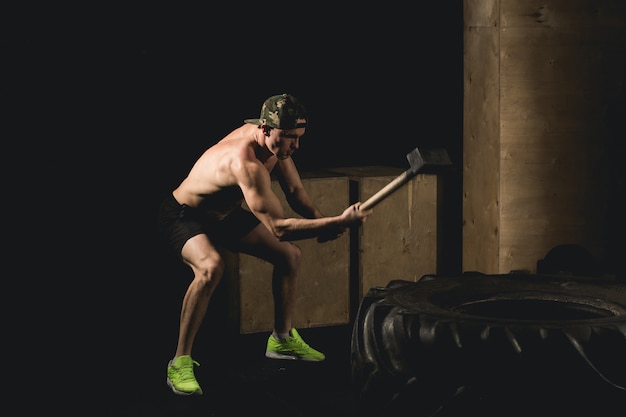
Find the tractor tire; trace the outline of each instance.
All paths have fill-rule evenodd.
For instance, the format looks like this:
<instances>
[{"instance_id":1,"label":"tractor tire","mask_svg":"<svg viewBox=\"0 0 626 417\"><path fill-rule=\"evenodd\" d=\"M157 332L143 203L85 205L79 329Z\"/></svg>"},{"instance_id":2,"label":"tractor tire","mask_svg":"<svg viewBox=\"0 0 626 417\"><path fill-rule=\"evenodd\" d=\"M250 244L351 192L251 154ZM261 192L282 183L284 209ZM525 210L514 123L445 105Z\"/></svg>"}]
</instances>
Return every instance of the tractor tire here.
<instances>
[{"instance_id":1,"label":"tractor tire","mask_svg":"<svg viewBox=\"0 0 626 417\"><path fill-rule=\"evenodd\" d=\"M386 287L372 287L362 299L352 328L351 351L352 378L357 415L366 417L427 416L552 416L557 415L626 416L626 285L611 278L514 273L499 275L468 273L456 277L426 276L416 282L392 279Z\"/></svg>"}]
</instances>

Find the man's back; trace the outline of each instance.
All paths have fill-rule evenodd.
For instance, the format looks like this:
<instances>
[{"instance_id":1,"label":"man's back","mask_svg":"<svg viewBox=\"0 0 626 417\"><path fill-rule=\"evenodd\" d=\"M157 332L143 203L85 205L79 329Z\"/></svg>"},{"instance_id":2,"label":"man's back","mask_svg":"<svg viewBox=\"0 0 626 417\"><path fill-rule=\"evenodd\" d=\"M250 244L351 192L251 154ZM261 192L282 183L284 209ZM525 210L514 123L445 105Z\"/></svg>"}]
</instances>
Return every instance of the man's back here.
<instances>
[{"instance_id":1,"label":"man's back","mask_svg":"<svg viewBox=\"0 0 626 417\"><path fill-rule=\"evenodd\" d=\"M181 183L174 192L175 197L181 204L185 204L191 207L198 207L206 205L205 200L215 203L220 207L230 207L240 204L243 198L240 188L240 182L237 174L232 171L238 169L245 164L261 164L255 153L256 144L253 134L259 128L246 124L236 129L204 152L192 167L187 176ZM276 162L276 158L269 158L267 175Z\"/></svg>"}]
</instances>

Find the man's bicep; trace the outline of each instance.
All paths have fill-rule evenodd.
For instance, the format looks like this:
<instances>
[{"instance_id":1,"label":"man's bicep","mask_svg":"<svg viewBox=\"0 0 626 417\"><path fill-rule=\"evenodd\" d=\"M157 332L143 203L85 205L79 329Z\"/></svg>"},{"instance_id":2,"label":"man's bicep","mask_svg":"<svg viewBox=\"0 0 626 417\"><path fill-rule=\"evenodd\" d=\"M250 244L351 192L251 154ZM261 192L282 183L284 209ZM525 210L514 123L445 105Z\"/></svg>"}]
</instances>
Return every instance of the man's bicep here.
<instances>
[{"instance_id":1,"label":"man's bicep","mask_svg":"<svg viewBox=\"0 0 626 417\"><path fill-rule=\"evenodd\" d=\"M277 165L279 169L277 173L278 177L281 187L286 194L291 194L297 191L298 189L303 188L303 185L298 171L294 164L292 159L290 158L284 160L280 160Z\"/></svg>"},{"instance_id":2,"label":"man's bicep","mask_svg":"<svg viewBox=\"0 0 626 417\"><path fill-rule=\"evenodd\" d=\"M270 190L269 192L262 192L252 191L248 193L243 192L246 203L252 212L258 215L268 216L272 218L282 218L284 214L282 205L274 193Z\"/></svg>"},{"instance_id":3,"label":"man's bicep","mask_svg":"<svg viewBox=\"0 0 626 417\"><path fill-rule=\"evenodd\" d=\"M247 181L241 186L246 203L250 209L255 215L265 217L270 219L283 218L284 214L282 205L278 198L274 193L271 186L271 180L269 175L263 175L258 172L252 175L249 175Z\"/></svg>"}]
</instances>

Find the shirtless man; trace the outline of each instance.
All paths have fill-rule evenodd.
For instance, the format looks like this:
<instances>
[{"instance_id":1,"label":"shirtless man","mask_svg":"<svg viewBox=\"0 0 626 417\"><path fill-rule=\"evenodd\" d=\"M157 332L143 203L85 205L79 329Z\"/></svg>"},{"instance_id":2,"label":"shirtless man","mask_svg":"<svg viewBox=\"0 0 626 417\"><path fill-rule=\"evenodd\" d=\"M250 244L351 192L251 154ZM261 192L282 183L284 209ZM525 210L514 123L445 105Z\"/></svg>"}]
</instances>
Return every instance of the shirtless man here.
<instances>
[{"instance_id":1,"label":"shirtless man","mask_svg":"<svg viewBox=\"0 0 626 417\"><path fill-rule=\"evenodd\" d=\"M305 107L292 95L283 94L270 97L262 104L260 119L249 119L203 153L180 184L162 203L159 218L159 230L184 263L192 269L194 276L185 294L182 305L176 351L167 368L167 383L174 393L182 395L202 394L202 390L194 375L194 365L199 365L192 357L192 345L205 315L212 295L224 273L225 265L217 247L223 247L260 258L273 265L272 292L274 300L274 329L268 338L265 356L269 358L320 361L325 359L325 355L309 346L291 325L295 306L295 294L301 251L292 241L314 238L321 242L338 238L348 227L361 225L373 211L359 209L360 203L354 203L337 216L324 216L316 206L305 189L291 155L298 149L300 139L306 132L307 116ZM270 174L274 170L289 204L303 218L285 217L280 201L272 191ZM244 199L250 211L241 207Z\"/></svg>"}]
</instances>

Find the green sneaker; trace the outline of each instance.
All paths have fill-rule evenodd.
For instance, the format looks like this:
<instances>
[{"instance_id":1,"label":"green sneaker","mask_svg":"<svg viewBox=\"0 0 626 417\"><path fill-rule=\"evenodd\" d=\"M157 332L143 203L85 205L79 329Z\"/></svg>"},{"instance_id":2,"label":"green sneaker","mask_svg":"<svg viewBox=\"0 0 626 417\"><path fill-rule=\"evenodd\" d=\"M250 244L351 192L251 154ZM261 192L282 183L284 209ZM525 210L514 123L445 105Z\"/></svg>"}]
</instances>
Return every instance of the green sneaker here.
<instances>
[{"instance_id":1,"label":"green sneaker","mask_svg":"<svg viewBox=\"0 0 626 417\"><path fill-rule=\"evenodd\" d=\"M294 327L291 331L291 336L282 341L277 340L271 335L269 335L265 356L272 359L284 359L310 361L322 361L326 358L324 354L310 347L301 337Z\"/></svg>"},{"instance_id":2,"label":"green sneaker","mask_svg":"<svg viewBox=\"0 0 626 417\"><path fill-rule=\"evenodd\" d=\"M168 363L167 374L167 383L174 393L181 395L191 395L193 394L202 395L202 390L194 375L193 366L195 365L200 366L200 364L187 355L184 355L172 360Z\"/></svg>"}]
</instances>

